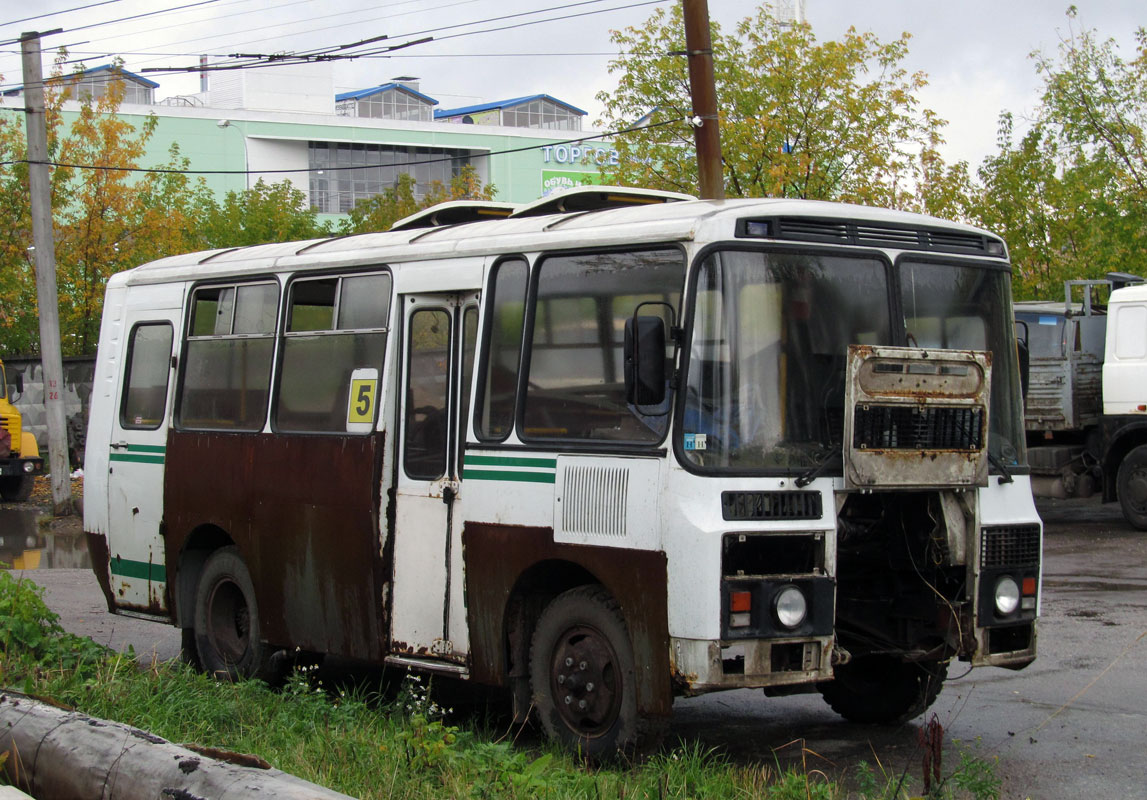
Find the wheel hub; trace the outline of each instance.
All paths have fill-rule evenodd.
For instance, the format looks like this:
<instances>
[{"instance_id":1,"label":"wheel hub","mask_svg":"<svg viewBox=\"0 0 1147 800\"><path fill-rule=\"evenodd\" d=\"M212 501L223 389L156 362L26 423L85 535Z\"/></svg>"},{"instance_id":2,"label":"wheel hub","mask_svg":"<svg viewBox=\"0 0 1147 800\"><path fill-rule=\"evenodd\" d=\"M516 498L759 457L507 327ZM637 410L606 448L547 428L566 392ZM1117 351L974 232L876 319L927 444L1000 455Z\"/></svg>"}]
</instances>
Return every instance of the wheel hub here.
<instances>
[{"instance_id":1,"label":"wheel hub","mask_svg":"<svg viewBox=\"0 0 1147 800\"><path fill-rule=\"evenodd\" d=\"M250 628L250 612L242 591L237 585L229 581L223 581L216 586L210 598L208 618L209 624L209 635L217 650L227 663L234 664L241 660L248 648Z\"/></svg>"},{"instance_id":2,"label":"wheel hub","mask_svg":"<svg viewBox=\"0 0 1147 800\"><path fill-rule=\"evenodd\" d=\"M551 691L559 714L565 724L580 736L594 736L606 732L616 720L620 709L620 695L617 684L617 657L607 639L599 632L586 626L576 626L565 633L555 646L551 666Z\"/></svg>"}]
</instances>

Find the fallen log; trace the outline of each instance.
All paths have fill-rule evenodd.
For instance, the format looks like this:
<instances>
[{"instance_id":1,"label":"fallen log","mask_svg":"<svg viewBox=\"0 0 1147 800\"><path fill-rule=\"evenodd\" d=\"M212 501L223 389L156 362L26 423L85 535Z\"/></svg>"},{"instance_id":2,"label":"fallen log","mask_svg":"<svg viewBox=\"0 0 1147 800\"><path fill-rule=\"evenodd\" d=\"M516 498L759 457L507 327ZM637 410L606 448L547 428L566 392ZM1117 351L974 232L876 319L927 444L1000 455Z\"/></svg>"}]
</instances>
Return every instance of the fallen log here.
<instances>
[{"instance_id":1,"label":"fallen log","mask_svg":"<svg viewBox=\"0 0 1147 800\"><path fill-rule=\"evenodd\" d=\"M9 753L4 768L11 783L37 798L76 798L83 800L220 800L267 797L285 800L345 800L349 797L264 765L261 759L211 751L196 752L139 729L56 707L14 692L0 693L0 753ZM227 757L208 757L204 752Z\"/></svg>"}]
</instances>

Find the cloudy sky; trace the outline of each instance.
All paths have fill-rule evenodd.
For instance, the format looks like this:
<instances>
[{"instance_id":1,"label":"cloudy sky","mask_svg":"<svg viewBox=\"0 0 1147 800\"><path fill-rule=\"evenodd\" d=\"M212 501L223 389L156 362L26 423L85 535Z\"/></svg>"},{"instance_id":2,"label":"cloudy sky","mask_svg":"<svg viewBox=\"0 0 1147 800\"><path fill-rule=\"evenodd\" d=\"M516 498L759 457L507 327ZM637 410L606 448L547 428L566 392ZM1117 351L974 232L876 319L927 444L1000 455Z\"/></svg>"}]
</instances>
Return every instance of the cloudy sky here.
<instances>
[{"instance_id":1,"label":"cloudy sky","mask_svg":"<svg viewBox=\"0 0 1147 800\"><path fill-rule=\"evenodd\" d=\"M594 95L615 85L606 68L613 52L609 30L640 24L664 0L229 0L0 0L0 74L5 86L21 84L19 47L10 41L22 31L65 29L44 41L45 50L65 44L90 67L108 63L114 54L123 58L126 68L160 82L157 98L198 91L197 76L143 72L151 68L193 66L198 54L295 52L336 46L386 34L393 43L432 35L435 41L394 52L390 57L339 62L333 67L336 92L369 87L401 75L419 77L422 91L438 99L442 108L546 92L589 112L591 123L601 110ZM1009 109L1021 119L1035 107L1040 86L1029 55L1034 49L1053 54L1067 30L1067 0L866 0L806 0L806 15L820 41L838 38L852 25L888 41L906 31L912 34L907 68L926 72L931 82L921 100L949 121L947 159L966 159L974 166L994 150L999 111ZM1076 23L1118 41L1126 58L1134 55L1134 29L1147 24L1147 9L1142 0L1074 0L1080 14ZM709 0L710 17L728 29L759 5L751 0Z\"/></svg>"}]
</instances>

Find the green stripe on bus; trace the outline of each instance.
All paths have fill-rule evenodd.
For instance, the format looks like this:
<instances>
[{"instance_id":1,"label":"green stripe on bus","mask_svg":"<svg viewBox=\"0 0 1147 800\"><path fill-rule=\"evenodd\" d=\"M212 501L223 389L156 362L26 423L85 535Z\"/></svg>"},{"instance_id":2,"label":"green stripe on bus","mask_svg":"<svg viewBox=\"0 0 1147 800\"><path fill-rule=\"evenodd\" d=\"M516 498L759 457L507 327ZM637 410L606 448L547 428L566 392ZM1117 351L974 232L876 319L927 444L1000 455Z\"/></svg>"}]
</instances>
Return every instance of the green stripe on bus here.
<instances>
[{"instance_id":1,"label":"green stripe on bus","mask_svg":"<svg viewBox=\"0 0 1147 800\"><path fill-rule=\"evenodd\" d=\"M555 473L549 472L538 472L483 470L464 469L462 478L468 480L483 480L517 482L542 483L555 484Z\"/></svg>"},{"instance_id":2,"label":"green stripe on bus","mask_svg":"<svg viewBox=\"0 0 1147 800\"><path fill-rule=\"evenodd\" d=\"M130 444L126 447L129 452L151 453L165 453L165 445L154 445Z\"/></svg>"},{"instance_id":3,"label":"green stripe on bus","mask_svg":"<svg viewBox=\"0 0 1147 800\"><path fill-rule=\"evenodd\" d=\"M133 462L137 463L164 464L164 454L155 455L124 453L111 453L109 457L109 461Z\"/></svg>"},{"instance_id":4,"label":"green stripe on bus","mask_svg":"<svg viewBox=\"0 0 1147 800\"><path fill-rule=\"evenodd\" d=\"M166 570L164 565L130 560L117 557L113 557L110 562L110 570L113 575L129 578L141 579L156 582L166 582Z\"/></svg>"},{"instance_id":5,"label":"green stripe on bus","mask_svg":"<svg viewBox=\"0 0 1147 800\"><path fill-rule=\"evenodd\" d=\"M507 466L528 467L556 468L556 458L538 458L465 455L465 465Z\"/></svg>"}]
</instances>

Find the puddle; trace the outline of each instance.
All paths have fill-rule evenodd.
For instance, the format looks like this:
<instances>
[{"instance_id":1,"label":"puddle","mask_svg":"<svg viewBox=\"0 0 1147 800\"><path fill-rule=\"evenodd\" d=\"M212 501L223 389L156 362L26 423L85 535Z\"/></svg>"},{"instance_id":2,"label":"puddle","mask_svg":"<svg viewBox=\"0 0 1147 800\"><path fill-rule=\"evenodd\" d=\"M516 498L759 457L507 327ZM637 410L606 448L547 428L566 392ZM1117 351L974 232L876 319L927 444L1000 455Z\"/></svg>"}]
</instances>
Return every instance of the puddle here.
<instances>
[{"instance_id":1,"label":"puddle","mask_svg":"<svg viewBox=\"0 0 1147 800\"><path fill-rule=\"evenodd\" d=\"M50 532L40 526L40 515L36 510L16 509L0 509L0 562L14 569L52 569L77 568L90 569L91 561L83 533L68 534Z\"/></svg>"}]
</instances>

